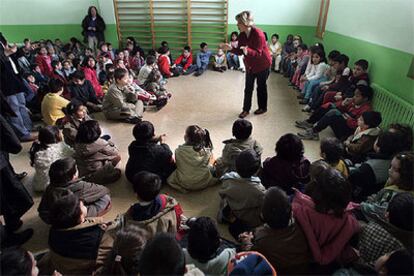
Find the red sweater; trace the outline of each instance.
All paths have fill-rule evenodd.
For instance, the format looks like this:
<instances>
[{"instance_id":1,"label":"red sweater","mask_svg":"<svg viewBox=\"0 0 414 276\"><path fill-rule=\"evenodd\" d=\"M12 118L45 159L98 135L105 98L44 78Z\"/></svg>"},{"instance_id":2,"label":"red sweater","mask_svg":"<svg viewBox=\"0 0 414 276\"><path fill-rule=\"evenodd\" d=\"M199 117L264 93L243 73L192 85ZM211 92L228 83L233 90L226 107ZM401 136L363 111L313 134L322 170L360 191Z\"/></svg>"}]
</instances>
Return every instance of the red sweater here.
<instances>
[{"instance_id":1,"label":"red sweater","mask_svg":"<svg viewBox=\"0 0 414 276\"><path fill-rule=\"evenodd\" d=\"M88 67L83 67L83 70L85 75L85 79L89 80L91 83L94 89L95 93L98 98L102 98L104 95L101 85L100 86L96 73L97 72L93 69Z\"/></svg>"},{"instance_id":2,"label":"red sweater","mask_svg":"<svg viewBox=\"0 0 414 276\"><path fill-rule=\"evenodd\" d=\"M346 121L348 126L352 129L356 129L358 125L357 121L358 119L364 112L372 110L370 102L367 102L359 106L357 106L352 102L346 106L342 106L342 101L340 101L336 103L337 108L344 113L345 113L351 116Z\"/></svg>"},{"instance_id":3,"label":"red sweater","mask_svg":"<svg viewBox=\"0 0 414 276\"><path fill-rule=\"evenodd\" d=\"M158 66L160 71L165 78L167 78L171 77L171 75L169 59L168 57L164 55L160 55L158 59Z\"/></svg>"},{"instance_id":4,"label":"red sweater","mask_svg":"<svg viewBox=\"0 0 414 276\"><path fill-rule=\"evenodd\" d=\"M38 54L35 59L36 63L40 68L41 72L45 75L49 77L53 77L52 75L53 69L51 65L51 57L47 55L42 55Z\"/></svg>"},{"instance_id":5,"label":"red sweater","mask_svg":"<svg viewBox=\"0 0 414 276\"><path fill-rule=\"evenodd\" d=\"M193 57L191 52L188 58L187 57L187 62L185 64L183 68L183 70L186 70L191 66L193 62ZM184 55L182 54L175 60L175 64L177 65L181 64L183 59L184 59Z\"/></svg>"},{"instance_id":6,"label":"red sweater","mask_svg":"<svg viewBox=\"0 0 414 276\"><path fill-rule=\"evenodd\" d=\"M238 38L238 47L230 51L238 55L242 55L243 51L239 48L243 46L248 46L247 50L248 52L244 60L247 72L252 73L258 73L267 69L271 66L272 60L267 45L264 34L261 30L252 26L249 37L246 36L246 33L242 32Z\"/></svg>"}]
</instances>

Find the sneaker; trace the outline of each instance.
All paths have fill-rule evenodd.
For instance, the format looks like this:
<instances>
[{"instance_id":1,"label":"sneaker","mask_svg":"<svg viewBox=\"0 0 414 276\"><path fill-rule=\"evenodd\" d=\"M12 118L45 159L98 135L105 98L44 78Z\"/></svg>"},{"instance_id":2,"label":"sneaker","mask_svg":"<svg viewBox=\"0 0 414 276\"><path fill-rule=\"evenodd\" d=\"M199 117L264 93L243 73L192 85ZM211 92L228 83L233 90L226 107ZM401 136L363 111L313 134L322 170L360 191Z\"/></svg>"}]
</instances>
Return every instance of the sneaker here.
<instances>
[{"instance_id":1,"label":"sneaker","mask_svg":"<svg viewBox=\"0 0 414 276\"><path fill-rule=\"evenodd\" d=\"M305 120L303 121L295 121L295 125L296 127L304 129L308 129L313 127L313 124L310 123Z\"/></svg>"},{"instance_id":2,"label":"sneaker","mask_svg":"<svg viewBox=\"0 0 414 276\"><path fill-rule=\"evenodd\" d=\"M259 109L261 108L258 109L255 111L254 112L255 115L258 115L266 113L268 111L265 109Z\"/></svg>"},{"instance_id":3,"label":"sneaker","mask_svg":"<svg viewBox=\"0 0 414 276\"><path fill-rule=\"evenodd\" d=\"M309 100L305 99L303 99L299 101L299 104L302 105L307 105L309 102Z\"/></svg>"},{"instance_id":4,"label":"sneaker","mask_svg":"<svg viewBox=\"0 0 414 276\"><path fill-rule=\"evenodd\" d=\"M31 239L34 233L34 230L31 228L30 228L18 233L9 233L7 234L5 239L3 242L2 247L8 248L6 247L20 246L27 242L30 238Z\"/></svg>"},{"instance_id":5,"label":"sneaker","mask_svg":"<svg viewBox=\"0 0 414 276\"><path fill-rule=\"evenodd\" d=\"M299 94L297 97L297 99L301 99L299 100L304 99L304 95L303 94Z\"/></svg>"},{"instance_id":6,"label":"sneaker","mask_svg":"<svg viewBox=\"0 0 414 276\"><path fill-rule=\"evenodd\" d=\"M311 108L309 105L306 105L303 109L302 107L302 112L309 112Z\"/></svg>"},{"instance_id":7,"label":"sneaker","mask_svg":"<svg viewBox=\"0 0 414 276\"><path fill-rule=\"evenodd\" d=\"M299 131L298 135L301 139L306 140L313 140L318 141L319 139L319 134L314 132L312 129L311 129L300 132Z\"/></svg>"},{"instance_id":8,"label":"sneaker","mask_svg":"<svg viewBox=\"0 0 414 276\"><path fill-rule=\"evenodd\" d=\"M136 124L142 121L142 119L138 117L134 116L135 117L130 117L125 119L125 122L131 124Z\"/></svg>"}]
</instances>

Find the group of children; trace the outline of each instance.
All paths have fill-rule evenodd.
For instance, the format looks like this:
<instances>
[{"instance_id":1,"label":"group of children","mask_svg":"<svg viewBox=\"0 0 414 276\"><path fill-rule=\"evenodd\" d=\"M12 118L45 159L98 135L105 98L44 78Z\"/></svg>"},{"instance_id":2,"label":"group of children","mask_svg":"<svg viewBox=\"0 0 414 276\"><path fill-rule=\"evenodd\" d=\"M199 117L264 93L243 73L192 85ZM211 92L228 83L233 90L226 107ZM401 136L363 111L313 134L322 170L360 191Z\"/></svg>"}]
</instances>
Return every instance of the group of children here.
<instances>
[{"instance_id":1,"label":"group of children","mask_svg":"<svg viewBox=\"0 0 414 276\"><path fill-rule=\"evenodd\" d=\"M209 130L196 125L187 126L183 143L172 153L164 135L157 135L153 123L140 120L147 101L158 101L170 97L164 88L166 77L194 72L199 76L206 70L210 54L206 44L202 44L196 64L192 64L191 50L187 46L172 66L168 45L162 45L157 54L147 56L144 65L142 49L130 38L125 50L115 55L106 44L101 46L98 59L106 70L96 73L94 58L89 56L83 58L84 65L69 73L71 83L66 86L63 78L71 68L60 69L59 62L50 72L37 65L38 78L50 77L48 91L41 102L41 112L50 123L39 131L38 141L34 142L30 150L30 163L35 168L34 187L43 193L38 209L40 218L50 226L47 253L34 256L28 251L18 248L4 249L1 254L2 274L11 275L48 274L145 275L149 274L192 275L214 274L227 275L326 274L333 273L349 275L376 273L380 275L413 274L413 240L414 182L412 170L414 164L413 131L408 125L394 124L380 130L381 114L371 110L370 102L373 93L367 77L367 61L357 61L353 72L347 66L348 60L345 55L332 51L328 56L330 66L326 65L323 45L311 46L311 55L298 36L291 36L282 48L277 35L273 35L269 48L274 58L273 69L286 75L301 92L300 99L308 105L305 111L314 111L308 120L295 122L297 126L306 130L298 135L288 133L277 139L274 156L263 158L263 147L251 136L253 125L245 119L237 119L232 126L233 138L225 140L221 157L215 159ZM88 111L103 111L106 118L134 123L133 134L135 140L129 146L125 174L137 197L137 201L110 223L101 218L112 208L110 190L104 185L117 181L121 176L119 150L108 135L103 134L98 122L89 117ZM214 219L207 217L187 218L176 198L160 192L164 184L182 193L205 189L214 185L221 185L217 196L220 200L216 221L227 225L234 241L221 239ZM312 163L306 157L302 139L317 139L319 131L331 125L336 137L323 138L320 143L321 159ZM103 72L114 79L105 92L98 82ZM228 66L235 68L243 61L227 53ZM80 44L75 42L68 56L80 53ZM66 101L61 95L66 93L79 100ZM42 48L39 54L46 67L48 63ZM218 63L213 65L216 70L225 70ZM140 62L133 63L131 57L139 57ZM116 70L109 64L112 58L115 63ZM158 81L148 81L151 76ZM53 72L60 77L52 77Z\"/></svg>"}]
</instances>

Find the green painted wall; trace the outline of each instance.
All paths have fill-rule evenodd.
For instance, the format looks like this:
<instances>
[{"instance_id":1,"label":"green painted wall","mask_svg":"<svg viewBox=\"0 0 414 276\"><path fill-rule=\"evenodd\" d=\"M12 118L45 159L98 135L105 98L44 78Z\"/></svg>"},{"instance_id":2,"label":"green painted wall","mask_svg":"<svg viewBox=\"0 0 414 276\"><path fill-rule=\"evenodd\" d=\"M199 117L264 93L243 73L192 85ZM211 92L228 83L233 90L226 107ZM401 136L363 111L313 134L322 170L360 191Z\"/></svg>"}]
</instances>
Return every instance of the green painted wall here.
<instances>
[{"instance_id":1,"label":"green painted wall","mask_svg":"<svg viewBox=\"0 0 414 276\"><path fill-rule=\"evenodd\" d=\"M29 38L33 40L46 39L52 39L59 38L66 43L71 37L75 37L82 41L83 39L81 34L82 30L80 24L66 24L64 25L0 25L0 30L8 40L8 41L18 43L22 43L24 38ZM105 36L107 41L112 43L116 48L118 44L117 32L115 24L107 24L106 27Z\"/></svg>"},{"instance_id":2,"label":"green painted wall","mask_svg":"<svg viewBox=\"0 0 414 276\"><path fill-rule=\"evenodd\" d=\"M359 59L365 59L369 61L369 73L372 81L383 87L409 103L414 104L414 80L407 77L407 73L410 67L414 55L409 53L372 43L333 32L327 31L322 41L314 37L314 42L319 41L323 43L327 52L334 49L344 53L350 57L350 67L352 68L354 62Z\"/></svg>"}]
</instances>

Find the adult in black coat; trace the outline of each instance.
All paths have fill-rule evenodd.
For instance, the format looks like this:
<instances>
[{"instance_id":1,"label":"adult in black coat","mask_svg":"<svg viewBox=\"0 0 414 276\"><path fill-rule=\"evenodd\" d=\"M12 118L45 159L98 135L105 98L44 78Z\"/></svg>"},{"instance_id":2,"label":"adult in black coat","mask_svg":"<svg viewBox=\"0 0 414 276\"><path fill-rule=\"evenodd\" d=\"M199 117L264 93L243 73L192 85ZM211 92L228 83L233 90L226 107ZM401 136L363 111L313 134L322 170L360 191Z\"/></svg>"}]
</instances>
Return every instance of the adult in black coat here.
<instances>
[{"instance_id":1,"label":"adult in black coat","mask_svg":"<svg viewBox=\"0 0 414 276\"><path fill-rule=\"evenodd\" d=\"M11 237L13 232L17 230L22 224L21 217L30 209L33 204L32 198L24 186L16 176L9 160L9 153L15 154L19 153L22 149L20 142L10 125L3 116L4 115L12 116L13 113L2 96L0 99L1 104L0 125L0 214L4 216L4 220L6 225L5 230L2 226L0 233L1 232L2 239L6 232ZM33 231L28 229L25 234L32 235Z\"/></svg>"},{"instance_id":2,"label":"adult in black coat","mask_svg":"<svg viewBox=\"0 0 414 276\"><path fill-rule=\"evenodd\" d=\"M154 173L160 176L164 183L170 174L174 171L176 167L172 152L167 144L165 144L165 134L157 137L154 134L154 126L149 121L143 121L137 124L136 124L133 130L133 134L136 140L131 143L128 148L129 156L125 172L127 178L131 183L135 174L141 171L146 171Z\"/></svg>"},{"instance_id":3,"label":"adult in black coat","mask_svg":"<svg viewBox=\"0 0 414 276\"><path fill-rule=\"evenodd\" d=\"M84 43L88 42L89 48L96 50L101 42L105 42L104 30L105 32L106 27L105 23L102 17L98 14L96 6L90 6L88 10L88 15L83 19L82 24L82 30L83 28L82 34L84 37Z\"/></svg>"}]
</instances>

